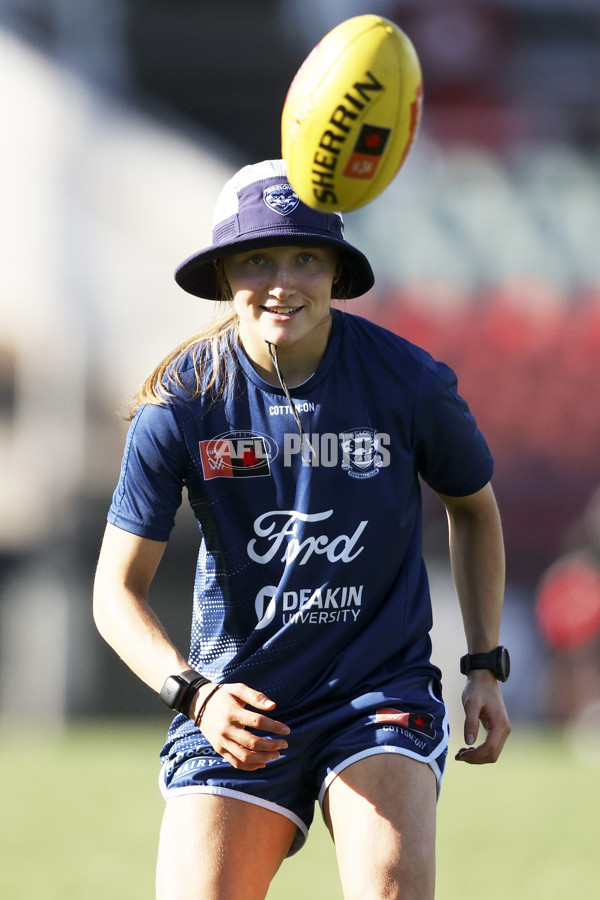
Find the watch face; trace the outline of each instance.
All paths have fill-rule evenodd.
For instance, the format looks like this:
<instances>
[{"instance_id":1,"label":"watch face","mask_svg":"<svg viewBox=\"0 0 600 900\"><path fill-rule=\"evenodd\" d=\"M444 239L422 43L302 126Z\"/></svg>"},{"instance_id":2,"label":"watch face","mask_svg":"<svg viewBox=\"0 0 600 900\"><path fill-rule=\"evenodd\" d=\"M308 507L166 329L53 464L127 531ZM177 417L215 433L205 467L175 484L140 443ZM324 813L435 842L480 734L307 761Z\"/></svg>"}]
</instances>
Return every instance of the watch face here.
<instances>
[{"instance_id":1,"label":"watch face","mask_svg":"<svg viewBox=\"0 0 600 900\"><path fill-rule=\"evenodd\" d=\"M160 698L170 709L176 709L187 689L187 685L180 680L177 676L170 676L165 682L160 693Z\"/></svg>"},{"instance_id":2,"label":"watch face","mask_svg":"<svg viewBox=\"0 0 600 900\"><path fill-rule=\"evenodd\" d=\"M508 678L510 673L510 657L508 651L505 647L498 647L498 679L505 682Z\"/></svg>"}]
</instances>

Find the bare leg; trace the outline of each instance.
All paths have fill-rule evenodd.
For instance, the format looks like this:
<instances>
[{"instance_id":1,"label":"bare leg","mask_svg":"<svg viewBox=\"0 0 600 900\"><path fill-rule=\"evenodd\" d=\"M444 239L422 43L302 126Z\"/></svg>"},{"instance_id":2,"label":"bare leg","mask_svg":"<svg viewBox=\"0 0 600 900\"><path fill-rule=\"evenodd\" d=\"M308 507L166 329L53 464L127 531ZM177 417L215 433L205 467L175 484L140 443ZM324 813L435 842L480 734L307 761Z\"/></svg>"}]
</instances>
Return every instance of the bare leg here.
<instances>
[{"instance_id":1,"label":"bare leg","mask_svg":"<svg viewBox=\"0 0 600 900\"><path fill-rule=\"evenodd\" d=\"M433 900L435 891L436 782L432 770L425 764L398 754L386 753L368 757L348 767L330 784L325 801L325 816L334 840L345 900Z\"/></svg>"},{"instance_id":2,"label":"bare leg","mask_svg":"<svg viewBox=\"0 0 600 900\"><path fill-rule=\"evenodd\" d=\"M251 803L233 798L197 793L172 798L167 801L161 832L157 868L157 900L264 900L272 879L288 851L296 831L296 825L284 816Z\"/></svg>"}]
</instances>

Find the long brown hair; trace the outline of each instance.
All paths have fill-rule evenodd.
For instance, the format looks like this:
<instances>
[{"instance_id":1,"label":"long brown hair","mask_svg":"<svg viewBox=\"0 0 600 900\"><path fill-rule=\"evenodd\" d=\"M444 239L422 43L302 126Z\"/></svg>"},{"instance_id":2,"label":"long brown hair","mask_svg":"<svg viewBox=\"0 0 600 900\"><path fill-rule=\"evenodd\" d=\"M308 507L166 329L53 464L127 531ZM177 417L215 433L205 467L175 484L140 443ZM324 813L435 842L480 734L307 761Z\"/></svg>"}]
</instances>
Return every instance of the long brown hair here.
<instances>
[{"instance_id":1,"label":"long brown hair","mask_svg":"<svg viewBox=\"0 0 600 900\"><path fill-rule=\"evenodd\" d=\"M233 346L237 329L237 314L231 309L226 314L205 326L180 344L161 361L144 381L137 391L130 404L127 418L132 419L139 406L144 404L163 405L175 396L175 390L183 388L189 391L191 398L202 393L209 393L213 399L218 399L224 395L234 376L231 366L230 357L224 348ZM195 389L190 388L182 382L179 365L190 352L196 379ZM205 374L213 364L210 379L203 385Z\"/></svg>"},{"instance_id":2,"label":"long brown hair","mask_svg":"<svg viewBox=\"0 0 600 900\"><path fill-rule=\"evenodd\" d=\"M216 272L220 303L229 305L227 312L206 325L177 346L160 362L139 387L130 404L127 418L132 419L139 406L146 404L153 405L163 405L175 396L175 389L186 389L192 398L206 392L214 401L224 397L235 376L231 361L231 354L225 351L235 344L238 316L231 306L231 290L225 277L223 264L220 259L216 265ZM191 354L195 377L195 389L183 383L180 371L180 364ZM206 373L212 369L210 378L204 383Z\"/></svg>"}]
</instances>

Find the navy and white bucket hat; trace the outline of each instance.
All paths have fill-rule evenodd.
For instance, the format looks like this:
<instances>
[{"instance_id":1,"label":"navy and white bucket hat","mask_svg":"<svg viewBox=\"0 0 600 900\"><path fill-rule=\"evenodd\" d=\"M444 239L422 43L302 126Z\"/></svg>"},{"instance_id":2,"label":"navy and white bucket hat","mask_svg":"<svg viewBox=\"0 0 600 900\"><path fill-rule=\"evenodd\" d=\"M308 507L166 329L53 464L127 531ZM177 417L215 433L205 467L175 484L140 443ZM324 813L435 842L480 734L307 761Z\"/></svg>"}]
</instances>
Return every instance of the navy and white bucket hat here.
<instances>
[{"instance_id":1,"label":"navy and white bucket hat","mask_svg":"<svg viewBox=\"0 0 600 900\"><path fill-rule=\"evenodd\" d=\"M338 250L342 269L340 284L342 294L338 299L350 299L366 293L374 284L374 276L367 257L345 240L342 216L338 213L323 213L307 206L301 201L288 182L284 160L270 160L243 167L226 183L216 203L213 220L213 244L194 254L182 263L175 272L175 279L182 288L193 295L212 300L220 299L214 260L249 250L283 245L316 246L330 246Z\"/></svg>"}]
</instances>

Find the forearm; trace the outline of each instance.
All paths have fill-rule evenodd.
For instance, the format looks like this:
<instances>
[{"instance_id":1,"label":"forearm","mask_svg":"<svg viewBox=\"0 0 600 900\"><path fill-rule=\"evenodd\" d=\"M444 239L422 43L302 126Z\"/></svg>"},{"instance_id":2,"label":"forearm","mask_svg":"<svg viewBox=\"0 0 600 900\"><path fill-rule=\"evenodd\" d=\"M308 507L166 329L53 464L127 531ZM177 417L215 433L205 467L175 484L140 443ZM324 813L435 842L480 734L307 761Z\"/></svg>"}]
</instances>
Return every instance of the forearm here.
<instances>
[{"instance_id":1,"label":"forearm","mask_svg":"<svg viewBox=\"0 0 600 900\"><path fill-rule=\"evenodd\" d=\"M158 692L169 675L176 674L188 668L187 661L170 640L162 624L147 601L149 587L164 550L164 544L144 540L108 525L98 563L94 585L93 604L94 620L101 635L138 677Z\"/></svg>"},{"instance_id":2,"label":"forearm","mask_svg":"<svg viewBox=\"0 0 600 900\"><path fill-rule=\"evenodd\" d=\"M106 641L134 673L155 691L159 691L167 677L189 668L188 663L170 640L164 628L144 599L127 591L110 588L105 592L101 584L97 584L94 591L94 619L99 632Z\"/></svg>"},{"instance_id":3,"label":"forearm","mask_svg":"<svg viewBox=\"0 0 600 900\"><path fill-rule=\"evenodd\" d=\"M500 517L490 484L478 492L462 499L439 495L446 508L449 522L450 552L453 574L459 599L469 653L486 653L498 646L505 580L505 557ZM456 758L471 764L494 763L498 758L510 731L510 724L499 685L493 673L487 670L474 670L468 675L462 697L465 712L464 737L467 745L458 751ZM485 727L485 741L476 747L480 723Z\"/></svg>"},{"instance_id":4,"label":"forearm","mask_svg":"<svg viewBox=\"0 0 600 900\"><path fill-rule=\"evenodd\" d=\"M168 676L178 674L189 668L187 661L171 642L162 624L147 602L148 591L164 550L164 543L141 538L109 525L106 530L98 563L94 587L94 619L101 634L130 668L149 686L159 693ZM264 767L269 760L277 758L288 742L282 736L289 734L289 727L267 715L275 709L275 703L262 693L243 683L225 685L213 696L214 684L203 685L193 698L187 712L192 721L197 721L202 708L201 727L215 749L235 767L250 770ZM271 732L273 736L266 737L254 734L255 730ZM203 702L210 696L209 706L203 708Z\"/></svg>"},{"instance_id":5,"label":"forearm","mask_svg":"<svg viewBox=\"0 0 600 900\"><path fill-rule=\"evenodd\" d=\"M463 620L468 653L488 652L498 645L505 584L505 560L501 521L492 490L489 485L472 498L442 498L448 513L451 564Z\"/></svg>"}]
</instances>

